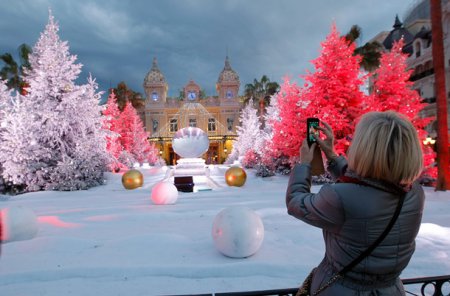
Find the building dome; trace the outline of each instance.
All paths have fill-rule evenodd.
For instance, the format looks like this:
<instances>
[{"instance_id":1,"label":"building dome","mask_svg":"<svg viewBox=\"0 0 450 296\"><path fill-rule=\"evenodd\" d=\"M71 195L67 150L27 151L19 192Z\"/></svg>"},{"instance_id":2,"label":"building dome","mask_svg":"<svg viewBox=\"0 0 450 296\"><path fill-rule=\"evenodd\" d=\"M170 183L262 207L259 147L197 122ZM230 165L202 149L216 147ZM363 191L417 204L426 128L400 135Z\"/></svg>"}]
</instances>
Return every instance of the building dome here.
<instances>
[{"instance_id":1,"label":"building dome","mask_svg":"<svg viewBox=\"0 0 450 296\"><path fill-rule=\"evenodd\" d=\"M408 30L404 28L403 23L401 23L398 17L399 16L396 16L395 21L393 28L383 42L383 45L386 49L391 50L393 46L394 42L396 42L403 38L406 45L413 41L413 37L414 37Z\"/></svg>"},{"instance_id":2,"label":"building dome","mask_svg":"<svg viewBox=\"0 0 450 296\"><path fill-rule=\"evenodd\" d=\"M404 23L406 27L418 20L425 19L430 19L430 4L428 0L420 0L422 1L417 1L409 10L406 15L404 19Z\"/></svg>"},{"instance_id":3,"label":"building dome","mask_svg":"<svg viewBox=\"0 0 450 296\"><path fill-rule=\"evenodd\" d=\"M162 84L160 83L166 84L166 80L164 76L161 72L158 67L156 58L153 58L153 62L151 70L149 71L144 80L144 86L150 84Z\"/></svg>"},{"instance_id":4,"label":"building dome","mask_svg":"<svg viewBox=\"0 0 450 296\"><path fill-rule=\"evenodd\" d=\"M225 65L224 68L220 74L218 79L217 83L220 84L224 82L239 82L239 77L237 73L232 69L230 65L228 56L227 56L225 61Z\"/></svg>"}]
</instances>

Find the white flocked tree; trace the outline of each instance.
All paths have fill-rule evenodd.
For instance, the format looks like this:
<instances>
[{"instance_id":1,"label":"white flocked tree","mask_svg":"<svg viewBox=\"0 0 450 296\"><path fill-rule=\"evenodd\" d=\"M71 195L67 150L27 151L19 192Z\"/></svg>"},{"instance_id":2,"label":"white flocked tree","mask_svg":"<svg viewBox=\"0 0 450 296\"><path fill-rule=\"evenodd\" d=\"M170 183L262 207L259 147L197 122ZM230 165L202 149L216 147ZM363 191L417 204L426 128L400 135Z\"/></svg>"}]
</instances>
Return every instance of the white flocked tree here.
<instances>
[{"instance_id":1,"label":"white flocked tree","mask_svg":"<svg viewBox=\"0 0 450 296\"><path fill-rule=\"evenodd\" d=\"M5 130L7 122L6 119L6 114L9 113L9 107L11 103L11 91L7 88L6 83L2 80L0 80L0 143L4 143L3 135L3 131ZM0 163L0 192L2 192L6 189L2 174L3 169L2 168L1 161Z\"/></svg>"},{"instance_id":2,"label":"white flocked tree","mask_svg":"<svg viewBox=\"0 0 450 296\"><path fill-rule=\"evenodd\" d=\"M261 132L261 124L259 116L257 114L257 109L253 107L253 99L251 99L246 106L242 109L239 120L240 124L237 128L237 139L233 143L233 149L228 158L226 162L231 163L236 160L238 160L241 162L248 152L252 150L256 152L260 152L263 140Z\"/></svg>"},{"instance_id":3,"label":"white flocked tree","mask_svg":"<svg viewBox=\"0 0 450 296\"><path fill-rule=\"evenodd\" d=\"M262 149L262 153L268 153L271 148L270 142L272 142L273 136L273 126L275 122L279 122L280 120L280 115L278 103L278 93L276 93L270 97L270 103L266 110L266 114L264 116L265 124L262 134L263 132L264 143Z\"/></svg>"},{"instance_id":4,"label":"white flocked tree","mask_svg":"<svg viewBox=\"0 0 450 296\"><path fill-rule=\"evenodd\" d=\"M76 56L70 54L67 42L61 41L58 35L59 28L50 11L48 24L33 49L29 58L32 70L26 73L27 92L25 96L16 95L12 109L5 114L6 122L2 134L3 143L0 148L0 162L3 168L2 175L8 185L18 191L57 190L71 190L86 189L103 183L103 174L105 170L106 148L105 136L102 127L101 107L99 104L100 94L97 90L97 84L90 76L86 85L76 85L75 81L80 73L82 65L76 63Z\"/></svg>"}]
</instances>

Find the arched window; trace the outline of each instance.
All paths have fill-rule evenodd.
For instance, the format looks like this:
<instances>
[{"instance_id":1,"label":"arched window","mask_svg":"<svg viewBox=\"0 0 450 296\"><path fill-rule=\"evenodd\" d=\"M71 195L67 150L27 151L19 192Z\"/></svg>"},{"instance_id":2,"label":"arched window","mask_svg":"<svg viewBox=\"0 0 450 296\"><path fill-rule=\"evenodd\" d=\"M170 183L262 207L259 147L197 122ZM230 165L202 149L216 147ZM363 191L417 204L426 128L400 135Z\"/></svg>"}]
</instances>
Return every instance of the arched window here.
<instances>
[{"instance_id":1,"label":"arched window","mask_svg":"<svg viewBox=\"0 0 450 296\"><path fill-rule=\"evenodd\" d=\"M189 127L197 127L197 119L195 118L190 118L189 121Z\"/></svg>"},{"instance_id":2,"label":"arched window","mask_svg":"<svg viewBox=\"0 0 450 296\"><path fill-rule=\"evenodd\" d=\"M153 125L152 130L154 134L157 130L159 125L159 124L158 120L154 119L152 121Z\"/></svg>"},{"instance_id":3,"label":"arched window","mask_svg":"<svg viewBox=\"0 0 450 296\"><path fill-rule=\"evenodd\" d=\"M170 132L176 132L178 129L178 120L176 119L170 119Z\"/></svg>"},{"instance_id":4,"label":"arched window","mask_svg":"<svg viewBox=\"0 0 450 296\"><path fill-rule=\"evenodd\" d=\"M208 121L208 131L216 131L216 122L215 118L209 118Z\"/></svg>"},{"instance_id":5,"label":"arched window","mask_svg":"<svg viewBox=\"0 0 450 296\"><path fill-rule=\"evenodd\" d=\"M423 65L418 65L416 68L416 72L417 74L421 74L424 70L424 69Z\"/></svg>"},{"instance_id":6,"label":"arched window","mask_svg":"<svg viewBox=\"0 0 450 296\"><path fill-rule=\"evenodd\" d=\"M421 43L419 39L415 44L414 46L416 57L420 57L421 53Z\"/></svg>"},{"instance_id":7,"label":"arched window","mask_svg":"<svg viewBox=\"0 0 450 296\"><path fill-rule=\"evenodd\" d=\"M234 120L233 118L227 118L227 127L228 131L232 131L233 130Z\"/></svg>"}]
</instances>

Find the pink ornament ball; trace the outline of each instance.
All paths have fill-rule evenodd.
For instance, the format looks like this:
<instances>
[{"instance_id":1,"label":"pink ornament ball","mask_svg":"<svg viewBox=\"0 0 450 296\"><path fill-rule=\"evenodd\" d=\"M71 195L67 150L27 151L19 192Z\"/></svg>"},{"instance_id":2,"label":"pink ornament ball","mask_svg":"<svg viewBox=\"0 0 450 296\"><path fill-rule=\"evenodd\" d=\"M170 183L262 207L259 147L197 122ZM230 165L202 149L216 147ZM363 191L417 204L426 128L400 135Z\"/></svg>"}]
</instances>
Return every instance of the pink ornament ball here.
<instances>
[{"instance_id":1,"label":"pink ornament ball","mask_svg":"<svg viewBox=\"0 0 450 296\"><path fill-rule=\"evenodd\" d=\"M1 209L0 214L0 221L2 230L0 240L5 243L15 241L26 240L34 238L38 232L38 222L37 217L31 209L24 207L19 206L10 207Z\"/></svg>"},{"instance_id":2,"label":"pink ornament ball","mask_svg":"<svg viewBox=\"0 0 450 296\"><path fill-rule=\"evenodd\" d=\"M174 184L170 183L172 182L163 181L156 184L152 189L151 198L153 203L157 205L164 205L175 204L178 198L178 191Z\"/></svg>"}]
</instances>

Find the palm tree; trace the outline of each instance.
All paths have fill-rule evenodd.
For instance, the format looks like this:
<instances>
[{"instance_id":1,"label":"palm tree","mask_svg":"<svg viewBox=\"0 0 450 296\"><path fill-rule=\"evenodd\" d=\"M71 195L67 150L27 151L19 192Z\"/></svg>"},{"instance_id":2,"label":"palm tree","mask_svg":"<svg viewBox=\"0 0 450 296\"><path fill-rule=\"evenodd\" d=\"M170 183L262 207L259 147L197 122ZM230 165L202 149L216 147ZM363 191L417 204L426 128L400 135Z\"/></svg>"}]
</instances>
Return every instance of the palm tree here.
<instances>
[{"instance_id":1,"label":"palm tree","mask_svg":"<svg viewBox=\"0 0 450 296\"><path fill-rule=\"evenodd\" d=\"M380 43L376 41L372 42L368 42L362 46L355 48L354 55L358 54L362 56L362 60L361 60L360 64L366 71L370 72L378 68L379 64L379 60L381 56L381 51L382 47ZM351 43L356 41L361 38L361 29L358 25L353 25L348 33L344 37Z\"/></svg>"},{"instance_id":2,"label":"palm tree","mask_svg":"<svg viewBox=\"0 0 450 296\"><path fill-rule=\"evenodd\" d=\"M253 83L246 84L245 86L244 95L245 99L244 100L244 104L248 103L250 99L254 98L253 99L258 102L260 110L260 115L263 115L265 111L265 106L270 105L270 97L277 92L279 88L279 84L276 82L271 82L269 78L265 75L263 75L260 80L254 79Z\"/></svg>"},{"instance_id":3,"label":"palm tree","mask_svg":"<svg viewBox=\"0 0 450 296\"><path fill-rule=\"evenodd\" d=\"M344 36L347 41L352 42L357 42L357 41L361 36L361 28L357 25L353 25L348 33Z\"/></svg>"},{"instance_id":4,"label":"palm tree","mask_svg":"<svg viewBox=\"0 0 450 296\"><path fill-rule=\"evenodd\" d=\"M0 70L0 78L7 81L7 85L10 89L14 89L23 93L26 86L23 78L25 75L25 69L30 69L29 55L32 51L31 47L27 44L23 44L18 47L18 51L20 60L20 65L15 61L13 56L9 53L5 53L0 56L0 60L5 64Z\"/></svg>"},{"instance_id":5,"label":"palm tree","mask_svg":"<svg viewBox=\"0 0 450 296\"><path fill-rule=\"evenodd\" d=\"M128 86L124 81L122 81L117 84L117 87L113 89L116 95L118 107L120 111L123 111L127 102L129 101L131 102L133 107L137 110L144 107L145 103L146 102L142 99L142 95L138 92L136 92L130 88Z\"/></svg>"},{"instance_id":6,"label":"palm tree","mask_svg":"<svg viewBox=\"0 0 450 296\"><path fill-rule=\"evenodd\" d=\"M5 64L1 70L0 71L0 75L1 79L6 81L6 86L7 84L8 88L12 88L17 90L19 87L20 81L19 70L19 66L10 53L4 53L4 54L0 56L0 58L4 63Z\"/></svg>"}]
</instances>

